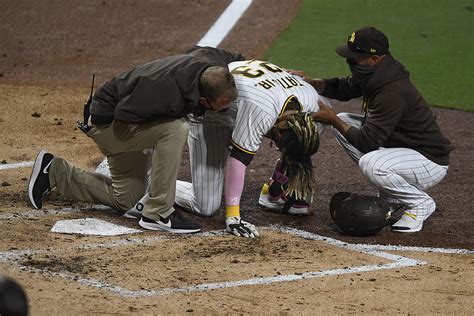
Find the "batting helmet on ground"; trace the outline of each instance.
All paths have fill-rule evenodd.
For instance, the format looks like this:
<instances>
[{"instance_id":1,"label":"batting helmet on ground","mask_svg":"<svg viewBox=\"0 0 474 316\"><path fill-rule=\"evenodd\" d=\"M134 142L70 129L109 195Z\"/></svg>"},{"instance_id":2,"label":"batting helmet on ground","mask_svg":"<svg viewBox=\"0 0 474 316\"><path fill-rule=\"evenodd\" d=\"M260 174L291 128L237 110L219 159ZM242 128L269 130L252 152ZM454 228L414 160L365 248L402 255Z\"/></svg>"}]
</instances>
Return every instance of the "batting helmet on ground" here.
<instances>
[{"instance_id":1,"label":"batting helmet on ground","mask_svg":"<svg viewBox=\"0 0 474 316\"><path fill-rule=\"evenodd\" d=\"M330 203L330 210L331 216L337 225L345 234L353 236L369 236L374 235L383 229L388 223L391 214L389 206L383 198L345 192L339 192L332 197Z\"/></svg>"}]
</instances>

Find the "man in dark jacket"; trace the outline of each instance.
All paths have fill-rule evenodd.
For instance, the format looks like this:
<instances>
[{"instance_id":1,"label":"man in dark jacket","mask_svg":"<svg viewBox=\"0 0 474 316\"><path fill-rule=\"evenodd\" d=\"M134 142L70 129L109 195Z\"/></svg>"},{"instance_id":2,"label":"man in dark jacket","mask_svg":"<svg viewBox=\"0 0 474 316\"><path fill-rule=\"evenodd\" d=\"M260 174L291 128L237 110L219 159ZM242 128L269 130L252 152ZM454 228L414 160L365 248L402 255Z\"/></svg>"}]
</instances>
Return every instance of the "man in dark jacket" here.
<instances>
[{"instance_id":1,"label":"man in dark jacket","mask_svg":"<svg viewBox=\"0 0 474 316\"><path fill-rule=\"evenodd\" d=\"M97 90L90 105L89 129L87 135L92 138L102 152L107 158L111 177L85 171L72 166L66 161L43 150L37 156L29 183L29 198L35 208L41 208L43 194L56 186L60 194L75 200L102 204L123 212L131 208L146 192L148 179L147 172L151 163L149 179L148 195L139 224L144 228L154 230L164 230L176 233L192 233L200 231L199 224L184 218L174 208L177 175L182 153L182 149L187 138L189 126L187 120L187 114L202 115L206 110L225 111L237 96L234 80L227 67L230 62L244 59L242 55L208 47L195 47L186 53L147 63L112 78Z\"/></svg>"},{"instance_id":2,"label":"man in dark jacket","mask_svg":"<svg viewBox=\"0 0 474 316\"><path fill-rule=\"evenodd\" d=\"M410 81L408 72L401 63L394 59L390 53L388 39L382 32L372 27L364 27L352 33L345 44L335 50L340 56L345 57L352 75L345 78L319 79L312 79L304 76L302 72L294 71L310 83L324 96L342 101L362 97L364 115L345 113L336 114L330 107L320 103L321 111L314 113L314 119L319 122L333 125L335 135L340 145L359 166L370 182L378 188L381 196L391 203L404 204L407 208L400 219L392 227L392 231L401 232L416 232L421 230L423 223L436 209L435 201L424 191L440 182L447 174L451 144L442 134L433 113L420 93Z\"/></svg>"}]
</instances>

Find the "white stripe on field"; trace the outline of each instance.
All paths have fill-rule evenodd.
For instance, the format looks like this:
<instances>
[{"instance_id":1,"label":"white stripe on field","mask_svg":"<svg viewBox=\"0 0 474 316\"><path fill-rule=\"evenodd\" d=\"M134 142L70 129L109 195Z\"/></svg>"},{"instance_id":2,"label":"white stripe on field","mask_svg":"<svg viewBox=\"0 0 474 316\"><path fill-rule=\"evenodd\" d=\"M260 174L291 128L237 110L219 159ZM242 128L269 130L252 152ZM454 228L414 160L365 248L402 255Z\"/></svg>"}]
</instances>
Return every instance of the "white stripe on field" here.
<instances>
[{"instance_id":1,"label":"white stripe on field","mask_svg":"<svg viewBox=\"0 0 474 316\"><path fill-rule=\"evenodd\" d=\"M58 272L51 271L47 269L40 269L28 266L20 265L21 269L24 271L36 272L43 275L58 277L77 282L81 284L97 288L111 292L123 297L154 297L167 295L177 293L215 290L219 289L232 288L243 286L268 285L275 283L288 282L331 276L335 276L354 273L370 272L374 271L407 267L419 264L416 260L411 260L406 257L407 261L403 264L397 262L380 265L374 265L360 266L343 269L332 269L323 271L309 272L298 274L281 275L272 277L253 278L242 280L201 284L184 287L170 288L166 288L158 290L132 290L116 285L101 281L96 279L79 277L76 275L66 271Z\"/></svg>"},{"instance_id":2,"label":"white stripe on field","mask_svg":"<svg viewBox=\"0 0 474 316\"><path fill-rule=\"evenodd\" d=\"M451 254L474 254L474 250L463 249L447 248L416 247L410 246L379 245L377 244L373 245L365 244L351 244L338 240L314 234L309 232L287 227L282 227L278 225L274 225L269 227L271 229L287 233L307 239L314 240L319 240L338 247L345 248L356 251L366 252L387 251L404 251L423 252L427 252Z\"/></svg>"},{"instance_id":3,"label":"white stripe on field","mask_svg":"<svg viewBox=\"0 0 474 316\"><path fill-rule=\"evenodd\" d=\"M233 0L229 6L225 10L214 24L197 44L199 46L206 46L217 47L227 35L250 5L252 2L252 0Z\"/></svg>"},{"instance_id":4,"label":"white stripe on field","mask_svg":"<svg viewBox=\"0 0 474 316\"><path fill-rule=\"evenodd\" d=\"M351 247L367 251L405 251L430 253L459 254L474 254L474 250L453 248L444 248L422 247L394 245L366 244L349 244L338 240L291 228L285 228L275 225L276 226L262 227L284 232L307 239L324 241L332 245L343 247L346 245L352 245ZM78 212L86 210L89 211L102 211L108 209L106 206L95 205L84 209L74 208L65 208L58 210L48 209L50 210L32 210L10 213L0 213L0 220L6 220L32 218L42 216L59 215ZM206 237L224 233L221 231L210 231L198 234ZM130 242L137 243L134 238L129 241L125 241L120 245L125 245ZM146 237L139 242L146 242ZM111 246L110 244L106 244L106 246Z\"/></svg>"},{"instance_id":5,"label":"white stripe on field","mask_svg":"<svg viewBox=\"0 0 474 316\"><path fill-rule=\"evenodd\" d=\"M373 250L384 251L409 251L413 252L432 253L457 254L474 254L474 250L463 249L449 248L442 248L422 247L394 245L378 245L358 244L357 247L360 248L364 248Z\"/></svg>"},{"instance_id":6,"label":"white stripe on field","mask_svg":"<svg viewBox=\"0 0 474 316\"><path fill-rule=\"evenodd\" d=\"M34 161L26 161L28 162L23 162L7 164L0 164L0 170L15 169L15 168L28 167L33 165L34 163Z\"/></svg>"}]
</instances>

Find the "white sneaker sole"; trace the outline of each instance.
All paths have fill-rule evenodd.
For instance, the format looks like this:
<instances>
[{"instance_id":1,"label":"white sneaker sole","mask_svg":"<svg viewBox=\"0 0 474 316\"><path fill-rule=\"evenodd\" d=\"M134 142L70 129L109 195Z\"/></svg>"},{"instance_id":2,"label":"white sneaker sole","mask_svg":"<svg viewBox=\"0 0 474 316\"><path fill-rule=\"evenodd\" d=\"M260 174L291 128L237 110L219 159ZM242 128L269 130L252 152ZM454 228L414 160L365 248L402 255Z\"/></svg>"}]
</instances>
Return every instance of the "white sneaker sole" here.
<instances>
[{"instance_id":1,"label":"white sneaker sole","mask_svg":"<svg viewBox=\"0 0 474 316\"><path fill-rule=\"evenodd\" d=\"M400 220L394 224L392 225L391 230L395 232L407 233L420 232L423 226L423 221L417 221L417 223L407 223L406 221Z\"/></svg>"},{"instance_id":2,"label":"white sneaker sole","mask_svg":"<svg viewBox=\"0 0 474 316\"><path fill-rule=\"evenodd\" d=\"M274 202L270 202L267 197L266 195L261 194L259 198L258 204L263 207L269 209L273 210L282 211L282 210L284 206L284 202L278 202L280 201ZM309 208L305 207L304 208L300 208L290 207L288 211L289 214L294 215L309 215Z\"/></svg>"},{"instance_id":3,"label":"white sneaker sole","mask_svg":"<svg viewBox=\"0 0 474 316\"><path fill-rule=\"evenodd\" d=\"M289 214L294 215L310 215L309 208L305 207L306 208L298 208L290 207L290 209L288 211Z\"/></svg>"},{"instance_id":4,"label":"white sneaker sole","mask_svg":"<svg viewBox=\"0 0 474 316\"><path fill-rule=\"evenodd\" d=\"M168 231L166 232L181 234L192 233L196 233L201 231L201 229L174 229L170 227L165 226L153 223L149 223L144 221L140 218L139 224L141 227L149 230L160 231L158 230L164 231Z\"/></svg>"},{"instance_id":5,"label":"white sneaker sole","mask_svg":"<svg viewBox=\"0 0 474 316\"><path fill-rule=\"evenodd\" d=\"M28 191L29 198L31 203L36 209L40 209L40 207L38 207L34 201L33 194L34 183L35 183L38 176L41 171L41 162L44 156L47 152L47 151L43 149L38 154L35 160L30 178L29 182Z\"/></svg>"},{"instance_id":6,"label":"white sneaker sole","mask_svg":"<svg viewBox=\"0 0 474 316\"><path fill-rule=\"evenodd\" d=\"M133 219L137 219L141 218L141 212L134 210L130 210L128 211L122 215L124 216L122 217Z\"/></svg>"},{"instance_id":7,"label":"white sneaker sole","mask_svg":"<svg viewBox=\"0 0 474 316\"><path fill-rule=\"evenodd\" d=\"M276 210L280 210L281 211L284 205L284 203L282 202L270 202L266 196L267 195L260 195L258 203L259 205L268 209Z\"/></svg>"}]
</instances>

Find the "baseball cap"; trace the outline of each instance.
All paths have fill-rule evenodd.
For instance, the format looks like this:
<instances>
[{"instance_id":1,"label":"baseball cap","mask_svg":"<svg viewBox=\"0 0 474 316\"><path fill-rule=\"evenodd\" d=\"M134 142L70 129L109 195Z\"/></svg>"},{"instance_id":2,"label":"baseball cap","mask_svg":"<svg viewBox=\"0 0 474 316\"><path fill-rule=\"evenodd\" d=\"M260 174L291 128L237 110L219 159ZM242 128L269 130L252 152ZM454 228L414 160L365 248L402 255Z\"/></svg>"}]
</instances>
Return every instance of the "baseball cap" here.
<instances>
[{"instance_id":1,"label":"baseball cap","mask_svg":"<svg viewBox=\"0 0 474 316\"><path fill-rule=\"evenodd\" d=\"M373 27L364 27L360 29L353 32L348 38L347 42L343 45L336 48L336 52L341 56L346 58L363 57L369 57L373 55L383 55L389 53L389 43L387 38L384 33Z\"/></svg>"}]
</instances>

